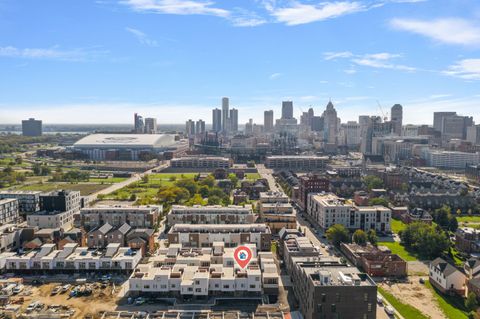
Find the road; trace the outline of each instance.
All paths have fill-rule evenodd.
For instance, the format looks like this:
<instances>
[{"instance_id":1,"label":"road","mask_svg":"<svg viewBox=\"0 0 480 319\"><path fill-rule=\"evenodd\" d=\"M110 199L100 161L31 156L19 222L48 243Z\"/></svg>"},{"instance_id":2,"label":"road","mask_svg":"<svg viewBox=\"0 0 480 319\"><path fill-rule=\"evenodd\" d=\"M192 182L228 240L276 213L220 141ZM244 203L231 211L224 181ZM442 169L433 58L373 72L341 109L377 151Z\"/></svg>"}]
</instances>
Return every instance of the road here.
<instances>
[{"instance_id":1,"label":"road","mask_svg":"<svg viewBox=\"0 0 480 319\"><path fill-rule=\"evenodd\" d=\"M135 173L133 176L126 180L122 182L113 184L108 187L90 195L89 196L89 200L92 201L97 199L99 195L106 195L116 191L131 184L140 180L145 176L153 173L154 172L158 172L168 167L170 162L166 162L156 167L139 174Z\"/></svg>"},{"instance_id":2,"label":"road","mask_svg":"<svg viewBox=\"0 0 480 319\"><path fill-rule=\"evenodd\" d=\"M264 164L256 164L256 166L257 170L261 177L267 180L269 185L270 190L275 191L282 191L277 185L275 180L273 176L273 170L266 168Z\"/></svg>"}]
</instances>

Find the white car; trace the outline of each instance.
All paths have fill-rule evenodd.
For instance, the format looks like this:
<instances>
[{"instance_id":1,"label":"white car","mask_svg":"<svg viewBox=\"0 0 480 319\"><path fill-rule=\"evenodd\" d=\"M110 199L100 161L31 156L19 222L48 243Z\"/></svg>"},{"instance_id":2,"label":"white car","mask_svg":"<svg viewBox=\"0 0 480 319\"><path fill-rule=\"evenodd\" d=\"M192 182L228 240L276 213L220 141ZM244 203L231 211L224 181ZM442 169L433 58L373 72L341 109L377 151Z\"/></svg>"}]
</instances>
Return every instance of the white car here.
<instances>
[{"instance_id":1,"label":"white car","mask_svg":"<svg viewBox=\"0 0 480 319\"><path fill-rule=\"evenodd\" d=\"M20 284L18 284L13 290L13 294L18 294L24 290L24 285Z\"/></svg>"},{"instance_id":2,"label":"white car","mask_svg":"<svg viewBox=\"0 0 480 319\"><path fill-rule=\"evenodd\" d=\"M383 304L383 297L381 295L377 295L377 303L381 305Z\"/></svg>"},{"instance_id":3,"label":"white car","mask_svg":"<svg viewBox=\"0 0 480 319\"><path fill-rule=\"evenodd\" d=\"M391 316L393 316L395 314L395 310L390 306L387 306L384 308L386 313Z\"/></svg>"}]
</instances>

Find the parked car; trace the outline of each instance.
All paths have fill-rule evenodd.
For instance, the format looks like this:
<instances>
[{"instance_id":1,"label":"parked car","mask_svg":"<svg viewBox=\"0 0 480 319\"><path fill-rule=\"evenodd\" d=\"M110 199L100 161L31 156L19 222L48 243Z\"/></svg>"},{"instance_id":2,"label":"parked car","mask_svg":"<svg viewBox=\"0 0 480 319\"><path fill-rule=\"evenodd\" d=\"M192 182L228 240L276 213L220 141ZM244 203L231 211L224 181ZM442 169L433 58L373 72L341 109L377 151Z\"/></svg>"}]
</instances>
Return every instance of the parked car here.
<instances>
[{"instance_id":1,"label":"parked car","mask_svg":"<svg viewBox=\"0 0 480 319\"><path fill-rule=\"evenodd\" d=\"M381 305L383 305L383 297L381 295L377 295L377 303Z\"/></svg>"},{"instance_id":2,"label":"parked car","mask_svg":"<svg viewBox=\"0 0 480 319\"><path fill-rule=\"evenodd\" d=\"M13 290L13 294L18 294L24 290L24 285L20 284L18 284Z\"/></svg>"},{"instance_id":3,"label":"parked car","mask_svg":"<svg viewBox=\"0 0 480 319\"><path fill-rule=\"evenodd\" d=\"M65 284L67 285L62 286L61 293L66 293L71 287L71 285L69 284Z\"/></svg>"},{"instance_id":4,"label":"parked car","mask_svg":"<svg viewBox=\"0 0 480 319\"><path fill-rule=\"evenodd\" d=\"M51 295L55 295L59 293L61 291L62 287L63 286L57 286L51 291Z\"/></svg>"},{"instance_id":5,"label":"parked car","mask_svg":"<svg viewBox=\"0 0 480 319\"><path fill-rule=\"evenodd\" d=\"M139 306L145 303L146 301L146 299L142 297L138 297L137 299L136 297L134 304L135 302L135 305Z\"/></svg>"},{"instance_id":6,"label":"parked car","mask_svg":"<svg viewBox=\"0 0 480 319\"><path fill-rule=\"evenodd\" d=\"M386 306L385 308L385 312L390 316L393 316L395 313L394 309L390 306Z\"/></svg>"}]
</instances>

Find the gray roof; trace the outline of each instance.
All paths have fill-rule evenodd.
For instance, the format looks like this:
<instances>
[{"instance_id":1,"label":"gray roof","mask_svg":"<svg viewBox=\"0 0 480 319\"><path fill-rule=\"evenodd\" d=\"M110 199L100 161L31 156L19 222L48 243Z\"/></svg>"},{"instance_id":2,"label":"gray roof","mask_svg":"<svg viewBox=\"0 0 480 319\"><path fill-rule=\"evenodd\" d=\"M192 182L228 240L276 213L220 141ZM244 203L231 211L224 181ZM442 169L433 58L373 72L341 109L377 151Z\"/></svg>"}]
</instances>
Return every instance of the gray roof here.
<instances>
[{"instance_id":1,"label":"gray roof","mask_svg":"<svg viewBox=\"0 0 480 319\"><path fill-rule=\"evenodd\" d=\"M458 271L459 273L460 271L452 265L447 262L443 259L439 257L440 258L438 258L431 262L431 265L439 269L445 276L446 277Z\"/></svg>"},{"instance_id":2,"label":"gray roof","mask_svg":"<svg viewBox=\"0 0 480 319\"><path fill-rule=\"evenodd\" d=\"M154 230L149 228L136 228L138 229L134 229L129 233L128 233L127 237L130 239L137 237L144 238L152 236L154 234Z\"/></svg>"},{"instance_id":3,"label":"gray roof","mask_svg":"<svg viewBox=\"0 0 480 319\"><path fill-rule=\"evenodd\" d=\"M131 226L129 224L125 223L120 227L119 226L118 231L124 235L125 235L131 230Z\"/></svg>"},{"instance_id":4,"label":"gray roof","mask_svg":"<svg viewBox=\"0 0 480 319\"><path fill-rule=\"evenodd\" d=\"M98 227L98 231L102 233L103 234L105 234L109 232L113 227L113 226L108 223L105 223L104 225L99 228Z\"/></svg>"}]
</instances>

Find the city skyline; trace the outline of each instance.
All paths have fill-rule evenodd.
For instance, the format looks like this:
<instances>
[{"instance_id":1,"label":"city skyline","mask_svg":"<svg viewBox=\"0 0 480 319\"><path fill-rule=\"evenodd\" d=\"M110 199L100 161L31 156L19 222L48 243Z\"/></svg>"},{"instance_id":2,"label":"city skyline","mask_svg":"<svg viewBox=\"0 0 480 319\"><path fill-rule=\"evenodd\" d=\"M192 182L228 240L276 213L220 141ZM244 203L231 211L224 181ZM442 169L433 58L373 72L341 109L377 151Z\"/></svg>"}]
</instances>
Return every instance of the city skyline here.
<instances>
[{"instance_id":1,"label":"city skyline","mask_svg":"<svg viewBox=\"0 0 480 319\"><path fill-rule=\"evenodd\" d=\"M210 122L212 108L220 107L219 98L229 96L232 106L240 111L238 122L242 125L251 118L258 123L263 122L263 111L272 109L277 119L281 109L281 101L293 100L295 118L312 106L319 113L331 98L342 121L357 120L359 115L381 115L377 100L385 110L398 103L404 107L404 124L432 124L432 112L455 110L458 114L471 115L478 121L480 66L479 51L480 41L478 19L480 7L474 0L454 1L385 0L328 2L298 1L249 1L227 4L219 2L143 0L123 1L85 1L67 4L57 1L28 4L16 1L3 1L0 7L0 65L7 76L0 79L0 123L13 124L30 117L41 119L46 123L131 123L131 113L136 112L158 118L158 124L181 123L192 116L180 116L178 110Z\"/></svg>"}]
</instances>

